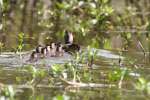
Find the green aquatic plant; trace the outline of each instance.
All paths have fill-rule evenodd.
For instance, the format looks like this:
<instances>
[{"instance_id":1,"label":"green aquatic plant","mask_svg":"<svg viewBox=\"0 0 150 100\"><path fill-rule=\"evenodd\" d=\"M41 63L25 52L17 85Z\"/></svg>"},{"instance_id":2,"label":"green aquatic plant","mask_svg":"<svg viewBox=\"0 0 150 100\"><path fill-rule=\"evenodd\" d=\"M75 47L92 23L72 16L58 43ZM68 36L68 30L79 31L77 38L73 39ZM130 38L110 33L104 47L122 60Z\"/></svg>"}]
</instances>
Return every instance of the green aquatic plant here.
<instances>
[{"instance_id":1,"label":"green aquatic plant","mask_svg":"<svg viewBox=\"0 0 150 100\"><path fill-rule=\"evenodd\" d=\"M50 73L52 73L54 77L55 76L56 78L56 76L63 75L64 70L65 70L63 66L64 65L56 64L54 65L52 65L50 69Z\"/></svg>"},{"instance_id":2,"label":"green aquatic plant","mask_svg":"<svg viewBox=\"0 0 150 100\"><path fill-rule=\"evenodd\" d=\"M150 95L150 82L145 79L146 78L140 77L139 76L138 80L135 85L135 88L140 91L149 95Z\"/></svg>"},{"instance_id":3,"label":"green aquatic plant","mask_svg":"<svg viewBox=\"0 0 150 100\"><path fill-rule=\"evenodd\" d=\"M18 42L17 51L15 52L19 53L17 52L22 52L24 45L23 43L24 39L24 33L20 32L18 35Z\"/></svg>"},{"instance_id":4,"label":"green aquatic plant","mask_svg":"<svg viewBox=\"0 0 150 100\"><path fill-rule=\"evenodd\" d=\"M30 96L28 100L45 100L43 95L35 95L37 96L33 95L31 96Z\"/></svg>"},{"instance_id":5,"label":"green aquatic plant","mask_svg":"<svg viewBox=\"0 0 150 100\"><path fill-rule=\"evenodd\" d=\"M65 65L67 69L68 72L69 70L69 75L70 73L74 82L77 81L81 81L81 79L86 80L91 80L90 73L90 71L87 71L88 66L89 68L93 68L92 67L94 63L95 58L96 60L97 54L97 50L90 47L88 47L86 51L78 52L74 55L74 59L67 63ZM80 69L83 69L84 74L83 72L82 74Z\"/></svg>"},{"instance_id":6,"label":"green aquatic plant","mask_svg":"<svg viewBox=\"0 0 150 100\"><path fill-rule=\"evenodd\" d=\"M78 80L79 81L80 80L78 67L77 63L70 61L72 62L67 62L66 64L62 65L58 64L52 65L50 69L48 70L50 70L49 73L50 73L52 77L61 79L65 80L72 79L73 83L74 82Z\"/></svg>"},{"instance_id":7,"label":"green aquatic plant","mask_svg":"<svg viewBox=\"0 0 150 100\"><path fill-rule=\"evenodd\" d=\"M92 67L93 63L94 65L94 60L95 60L97 56L97 51L98 53L97 49L92 48L92 46L89 46L86 48L87 49L80 52L76 52L74 56L74 58L71 62L74 66L78 67L82 65L82 64L86 64L86 66L91 67Z\"/></svg>"},{"instance_id":8,"label":"green aquatic plant","mask_svg":"<svg viewBox=\"0 0 150 100\"><path fill-rule=\"evenodd\" d=\"M78 73L78 69L77 66L78 68L77 63L68 63L69 70L71 73L69 74L72 74L73 78L73 82L76 82L77 80L80 81L80 78Z\"/></svg>"},{"instance_id":9,"label":"green aquatic plant","mask_svg":"<svg viewBox=\"0 0 150 100\"><path fill-rule=\"evenodd\" d=\"M94 63L94 59L95 60L97 56L97 52L99 52L95 49L93 49L89 46L88 45L87 52L87 59L88 57L87 61L87 65L90 67L92 67ZM85 57L86 57L86 56L85 55Z\"/></svg>"},{"instance_id":10,"label":"green aquatic plant","mask_svg":"<svg viewBox=\"0 0 150 100\"><path fill-rule=\"evenodd\" d=\"M64 94L65 95L56 95L54 98L53 96L53 100L70 100L70 97Z\"/></svg>"},{"instance_id":11,"label":"green aquatic plant","mask_svg":"<svg viewBox=\"0 0 150 100\"><path fill-rule=\"evenodd\" d=\"M29 79L27 83L28 84L32 84L30 85L37 86L47 75L47 74L46 70L42 69L38 69L33 66L27 66L25 69L31 74L31 78L30 76Z\"/></svg>"},{"instance_id":12,"label":"green aquatic plant","mask_svg":"<svg viewBox=\"0 0 150 100\"><path fill-rule=\"evenodd\" d=\"M23 43L24 39L24 33L20 32L18 35L18 44L17 48L16 53L18 53L20 57L21 60L22 58L22 54L21 53L23 49L24 45Z\"/></svg>"},{"instance_id":13,"label":"green aquatic plant","mask_svg":"<svg viewBox=\"0 0 150 100\"><path fill-rule=\"evenodd\" d=\"M104 49L112 49L111 45L111 41L108 39L104 39Z\"/></svg>"},{"instance_id":14,"label":"green aquatic plant","mask_svg":"<svg viewBox=\"0 0 150 100\"><path fill-rule=\"evenodd\" d=\"M15 95L16 93L13 86L11 85L3 85L3 87L0 87L0 100L15 100Z\"/></svg>"},{"instance_id":15,"label":"green aquatic plant","mask_svg":"<svg viewBox=\"0 0 150 100\"><path fill-rule=\"evenodd\" d=\"M127 68L115 68L115 70L109 72L108 78L110 81L111 82L118 82L118 87L121 88L122 87L122 83L124 79L128 76L128 72Z\"/></svg>"}]
</instances>

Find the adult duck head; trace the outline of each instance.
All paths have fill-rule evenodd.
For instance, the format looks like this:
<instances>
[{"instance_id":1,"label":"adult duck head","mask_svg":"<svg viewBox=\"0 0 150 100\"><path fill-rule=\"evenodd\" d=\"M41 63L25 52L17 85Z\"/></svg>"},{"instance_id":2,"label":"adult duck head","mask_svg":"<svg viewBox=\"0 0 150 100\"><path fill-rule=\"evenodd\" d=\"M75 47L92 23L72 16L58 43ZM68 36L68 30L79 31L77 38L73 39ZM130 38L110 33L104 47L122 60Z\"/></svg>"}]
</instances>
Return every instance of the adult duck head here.
<instances>
[{"instance_id":1,"label":"adult duck head","mask_svg":"<svg viewBox=\"0 0 150 100\"><path fill-rule=\"evenodd\" d=\"M64 44L63 49L67 52L75 52L80 50L80 46L77 44L73 43L74 38L72 32L65 31L64 39L65 41L65 46Z\"/></svg>"},{"instance_id":2,"label":"adult duck head","mask_svg":"<svg viewBox=\"0 0 150 100\"><path fill-rule=\"evenodd\" d=\"M65 33L64 38L65 44L72 44L73 42L73 37L74 39L72 32L70 32L66 30Z\"/></svg>"}]
</instances>

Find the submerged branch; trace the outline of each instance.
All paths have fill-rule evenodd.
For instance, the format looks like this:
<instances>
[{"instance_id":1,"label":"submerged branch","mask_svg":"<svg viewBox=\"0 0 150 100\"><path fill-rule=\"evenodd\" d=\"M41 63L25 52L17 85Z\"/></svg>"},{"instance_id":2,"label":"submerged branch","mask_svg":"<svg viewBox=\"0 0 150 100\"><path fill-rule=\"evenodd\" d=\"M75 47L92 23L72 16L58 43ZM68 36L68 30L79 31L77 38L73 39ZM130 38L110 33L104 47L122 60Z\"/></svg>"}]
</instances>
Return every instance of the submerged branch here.
<instances>
[{"instance_id":1,"label":"submerged branch","mask_svg":"<svg viewBox=\"0 0 150 100\"><path fill-rule=\"evenodd\" d=\"M62 78L60 78L61 80L62 81L67 84L70 85L72 85L74 87L95 87L93 88L102 87L114 87L116 85L112 84L104 84L90 83L86 83L78 82L68 81Z\"/></svg>"},{"instance_id":2,"label":"submerged branch","mask_svg":"<svg viewBox=\"0 0 150 100\"><path fill-rule=\"evenodd\" d=\"M141 42L139 40L138 42L140 47L144 55L145 57L146 55L146 51L143 46Z\"/></svg>"}]
</instances>

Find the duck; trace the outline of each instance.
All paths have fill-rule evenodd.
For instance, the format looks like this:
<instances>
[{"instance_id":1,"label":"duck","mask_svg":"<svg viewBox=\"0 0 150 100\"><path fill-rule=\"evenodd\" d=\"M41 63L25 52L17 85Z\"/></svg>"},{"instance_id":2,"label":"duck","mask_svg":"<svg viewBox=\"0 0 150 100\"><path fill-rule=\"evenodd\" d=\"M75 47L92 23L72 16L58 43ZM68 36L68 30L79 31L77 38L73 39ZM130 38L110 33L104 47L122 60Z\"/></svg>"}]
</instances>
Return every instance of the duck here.
<instances>
[{"instance_id":1,"label":"duck","mask_svg":"<svg viewBox=\"0 0 150 100\"><path fill-rule=\"evenodd\" d=\"M51 57L52 53L51 55L51 45L46 45L45 49L46 47L46 55L47 57Z\"/></svg>"},{"instance_id":2,"label":"duck","mask_svg":"<svg viewBox=\"0 0 150 100\"><path fill-rule=\"evenodd\" d=\"M26 60L30 62L34 62L37 61L40 57L41 59L42 50L43 46L42 45L38 45L35 49L31 54L29 60Z\"/></svg>"},{"instance_id":3,"label":"duck","mask_svg":"<svg viewBox=\"0 0 150 100\"><path fill-rule=\"evenodd\" d=\"M38 45L33 52L32 52L28 61L33 62L37 61L38 59L52 56L51 51L51 46L49 45L44 46Z\"/></svg>"},{"instance_id":4,"label":"duck","mask_svg":"<svg viewBox=\"0 0 150 100\"><path fill-rule=\"evenodd\" d=\"M38 52L40 54L42 50L43 46L42 45L38 45L35 50L37 54Z\"/></svg>"},{"instance_id":5,"label":"duck","mask_svg":"<svg viewBox=\"0 0 150 100\"><path fill-rule=\"evenodd\" d=\"M47 57L47 48L45 47L44 46L41 50L40 58L44 58Z\"/></svg>"},{"instance_id":6,"label":"duck","mask_svg":"<svg viewBox=\"0 0 150 100\"><path fill-rule=\"evenodd\" d=\"M70 32L66 30L65 29L64 41L65 39L65 44L73 44L73 36L72 32Z\"/></svg>"},{"instance_id":7,"label":"duck","mask_svg":"<svg viewBox=\"0 0 150 100\"><path fill-rule=\"evenodd\" d=\"M63 44L60 42L57 43L53 42L48 45L44 46L40 45L38 45L32 53L31 53L29 61L36 61L40 58L51 57L59 57L63 56L65 52L72 53L70 54L80 51L80 46L77 44L73 43L73 38L74 40L73 33L66 30L65 33L64 38L65 44Z\"/></svg>"},{"instance_id":8,"label":"duck","mask_svg":"<svg viewBox=\"0 0 150 100\"><path fill-rule=\"evenodd\" d=\"M69 52L74 53L80 51L80 46L77 44L73 43L73 38L74 40L73 33L72 32L66 31L65 32L64 38L65 42L65 46L64 44L63 49L66 51L64 52Z\"/></svg>"},{"instance_id":9,"label":"duck","mask_svg":"<svg viewBox=\"0 0 150 100\"><path fill-rule=\"evenodd\" d=\"M51 45L47 45L41 48L42 47L36 47L42 50L40 51L41 50L36 50L41 52L39 52L40 54L41 59L42 58L51 57L55 57L56 55L57 44L53 42L51 43L49 44Z\"/></svg>"},{"instance_id":10,"label":"duck","mask_svg":"<svg viewBox=\"0 0 150 100\"><path fill-rule=\"evenodd\" d=\"M34 62L38 60L39 56L40 55L36 52L38 51L33 51L30 56L29 60L26 61L33 62Z\"/></svg>"},{"instance_id":11,"label":"duck","mask_svg":"<svg viewBox=\"0 0 150 100\"><path fill-rule=\"evenodd\" d=\"M56 55L56 50L57 46L56 43L52 42L50 46L50 49L51 57L55 57Z\"/></svg>"},{"instance_id":12,"label":"duck","mask_svg":"<svg viewBox=\"0 0 150 100\"><path fill-rule=\"evenodd\" d=\"M55 45L57 45L56 50L56 56L59 57L64 55L64 51L63 46L60 42Z\"/></svg>"}]
</instances>

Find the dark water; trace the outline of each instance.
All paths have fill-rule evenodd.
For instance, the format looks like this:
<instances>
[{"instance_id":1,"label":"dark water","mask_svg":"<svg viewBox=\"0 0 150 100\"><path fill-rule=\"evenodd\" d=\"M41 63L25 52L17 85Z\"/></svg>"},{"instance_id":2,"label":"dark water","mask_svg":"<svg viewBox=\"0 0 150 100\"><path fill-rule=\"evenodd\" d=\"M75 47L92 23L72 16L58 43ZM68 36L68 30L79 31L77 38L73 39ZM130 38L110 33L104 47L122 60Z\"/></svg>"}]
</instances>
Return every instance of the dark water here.
<instances>
[{"instance_id":1,"label":"dark water","mask_svg":"<svg viewBox=\"0 0 150 100\"><path fill-rule=\"evenodd\" d=\"M12 53L5 53L1 54L0 59L0 83L13 86L16 92L15 96L15 100L51 100L49 99L58 100L91 100L95 99L110 100L144 100L148 100L149 96L147 93L139 91L136 90L135 85L136 82L139 77L143 77L149 81L150 79L150 74L149 76L150 71L149 67L150 63L147 55L146 57L140 52L123 52L121 56L119 53L115 51L102 50L98 50L98 57L95 62L92 68L87 68L81 67L79 73L80 71L79 75L83 75L85 70L91 76L87 77L90 78L88 81L81 78L81 81L85 83L89 83L102 84L104 85L100 87L74 87L70 85L63 84L63 82L56 78L54 82L49 82L53 84L49 84L48 80L53 78L49 76L45 78L42 82L38 84L36 88L34 88L30 85L26 84L28 79L31 75L31 73L24 69L25 65L26 65L30 64L25 61L29 58L29 57L28 53L23 53L22 57L25 59L20 59L20 56ZM42 59L35 63L29 63L39 69L49 69L52 65L56 63L58 64L62 64L69 61L74 58L73 57L67 54L63 57L57 58ZM120 89L118 86L118 82L119 81L115 82L110 81L108 77L110 72L116 70L116 68L121 68L121 69L125 68L130 71L129 72L129 78L123 80L122 86ZM19 82L17 81L17 77L21 78ZM106 85L112 85L111 87Z\"/></svg>"}]
</instances>

